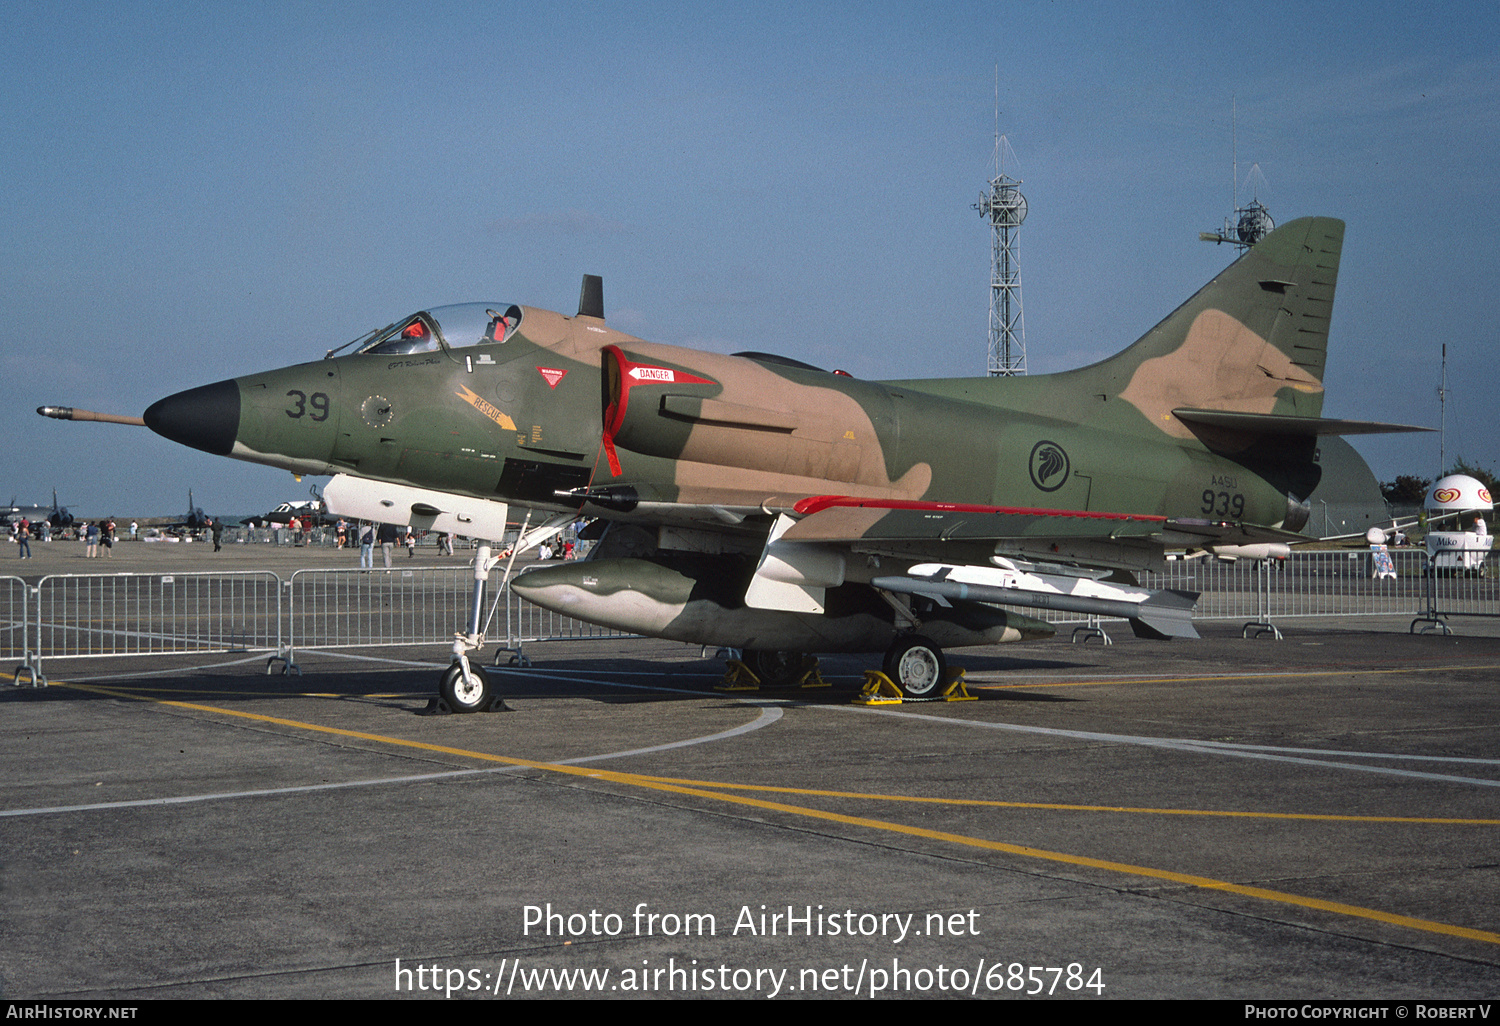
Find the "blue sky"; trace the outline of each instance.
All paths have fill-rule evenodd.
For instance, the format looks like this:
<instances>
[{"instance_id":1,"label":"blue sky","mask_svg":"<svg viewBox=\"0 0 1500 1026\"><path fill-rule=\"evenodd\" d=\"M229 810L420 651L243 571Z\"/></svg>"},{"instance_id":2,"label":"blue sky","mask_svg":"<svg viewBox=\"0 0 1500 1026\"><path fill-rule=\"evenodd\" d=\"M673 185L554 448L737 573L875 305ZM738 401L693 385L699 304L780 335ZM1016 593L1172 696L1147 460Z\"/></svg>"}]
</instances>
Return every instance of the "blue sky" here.
<instances>
[{"instance_id":1,"label":"blue sky","mask_svg":"<svg viewBox=\"0 0 1500 1026\"><path fill-rule=\"evenodd\" d=\"M187 450L141 429L45 421L32 411L43 402L135 414L169 392L302 360L415 309L482 298L572 311L582 272L603 274L610 323L650 340L722 350L770 350L873 378L982 374L985 360L989 237L972 205L992 170L995 65L999 65L1001 116L1031 210L1018 239L1030 371L1072 368L1123 348L1210 278L1234 253L1196 240L1230 211L1230 103L1237 101L1240 178L1257 161L1267 183L1260 196L1279 222L1317 213L1349 222L1328 365L1326 415L1437 425L1438 350L1449 344L1448 450L1493 469L1497 453L1495 289L1500 231L1500 7L1452 3L1416 18L1410 5L1384 4L620 4L0 3L0 102L10 151L0 170L0 273L11 331L0 353L0 490L28 502L58 494L85 514L177 512L189 487L212 513L255 512L306 492L285 473ZM1379 478L1437 470L1436 436L1355 439Z\"/></svg>"}]
</instances>

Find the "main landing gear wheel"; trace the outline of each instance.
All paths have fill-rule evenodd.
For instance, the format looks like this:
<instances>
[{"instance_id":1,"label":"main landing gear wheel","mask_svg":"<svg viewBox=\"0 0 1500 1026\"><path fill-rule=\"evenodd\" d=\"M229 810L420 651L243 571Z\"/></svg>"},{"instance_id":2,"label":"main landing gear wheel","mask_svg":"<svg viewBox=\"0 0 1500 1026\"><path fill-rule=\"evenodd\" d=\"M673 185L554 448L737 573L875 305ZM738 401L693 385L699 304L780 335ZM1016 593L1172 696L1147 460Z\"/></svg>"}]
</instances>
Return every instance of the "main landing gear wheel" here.
<instances>
[{"instance_id":1,"label":"main landing gear wheel","mask_svg":"<svg viewBox=\"0 0 1500 1026\"><path fill-rule=\"evenodd\" d=\"M886 654L883 670L907 698L923 698L935 696L940 690L946 674L946 661L940 648L928 639L920 636L898 637Z\"/></svg>"},{"instance_id":2,"label":"main landing gear wheel","mask_svg":"<svg viewBox=\"0 0 1500 1026\"><path fill-rule=\"evenodd\" d=\"M439 692L450 708L457 713L479 712L487 709L491 703L492 693L491 685L484 671L471 661L470 666L470 682L465 681L461 664L455 661L444 673L440 681Z\"/></svg>"},{"instance_id":3,"label":"main landing gear wheel","mask_svg":"<svg viewBox=\"0 0 1500 1026\"><path fill-rule=\"evenodd\" d=\"M742 660L765 686L776 687L790 685L797 682L803 671L804 654L784 651L764 650L745 650Z\"/></svg>"}]
</instances>

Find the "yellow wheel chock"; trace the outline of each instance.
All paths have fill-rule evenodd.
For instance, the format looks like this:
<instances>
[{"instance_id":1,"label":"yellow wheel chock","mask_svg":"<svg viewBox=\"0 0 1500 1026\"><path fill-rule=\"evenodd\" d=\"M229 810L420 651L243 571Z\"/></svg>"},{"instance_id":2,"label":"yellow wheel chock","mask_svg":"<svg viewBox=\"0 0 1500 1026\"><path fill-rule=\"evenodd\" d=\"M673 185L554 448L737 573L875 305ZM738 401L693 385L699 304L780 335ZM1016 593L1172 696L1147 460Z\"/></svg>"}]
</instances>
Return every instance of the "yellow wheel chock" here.
<instances>
[{"instance_id":1,"label":"yellow wheel chock","mask_svg":"<svg viewBox=\"0 0 1500 1026\"><path fill-rule=\"evenodd\" d=\"M717 690L731 692L758 691L762 684L761 679L743 661L736 659L728 659L725 677L715 686ZM797 678L784 685L775 685L779 687L824 688L831 686L820 676L818 659L810 655L805 657Z\"/></svg>"},{"instance_id":2,"label":"yellow wheel chock","mask_svg":"<svg viewBox=\"0 0 1500 1026\"><path fill-rule=\"evenodd\" d=\"M876 670L865 671L865 684L853 700L853 704L868 705L897 705L907 701L974 701L978 698L968 693L964 681L964 668L949 668L941 692L919 699L908 699L886 673Z\"/></svg>"},{"instance_id":3,"label":"yellow wheel chock","mask_svg":"<svg viewBox=\"0 0 1500 1026\"><path fill-rule=\"evenodd\" d=\"M754 691L759 690L760 680L748 666L738 659L727 659L727 672L718 684L714 686L717 690L728 691Z\"/></svg>"}]
</instances>

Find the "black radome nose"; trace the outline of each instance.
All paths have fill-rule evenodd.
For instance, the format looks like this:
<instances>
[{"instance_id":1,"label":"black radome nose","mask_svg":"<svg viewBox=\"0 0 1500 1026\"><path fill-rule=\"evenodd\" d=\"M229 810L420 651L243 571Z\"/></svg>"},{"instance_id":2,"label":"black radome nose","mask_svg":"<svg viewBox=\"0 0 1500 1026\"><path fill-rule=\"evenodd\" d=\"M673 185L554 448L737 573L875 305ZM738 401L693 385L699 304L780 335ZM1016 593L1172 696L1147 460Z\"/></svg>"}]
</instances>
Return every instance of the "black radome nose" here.
<instances>
[{"instance_id":1,"label":"black radome nose","mask_svg":"<svg viewBox=\"0 0 1500 1026\"><path fill-rule=\"evenodd\" d=\"M240 417L240 388L235 380L227 380L174 394L156 402L145 411L143 418L149 428L170 440L220 456L230 456L238 432Z\"/></svg>"}]
</instances>

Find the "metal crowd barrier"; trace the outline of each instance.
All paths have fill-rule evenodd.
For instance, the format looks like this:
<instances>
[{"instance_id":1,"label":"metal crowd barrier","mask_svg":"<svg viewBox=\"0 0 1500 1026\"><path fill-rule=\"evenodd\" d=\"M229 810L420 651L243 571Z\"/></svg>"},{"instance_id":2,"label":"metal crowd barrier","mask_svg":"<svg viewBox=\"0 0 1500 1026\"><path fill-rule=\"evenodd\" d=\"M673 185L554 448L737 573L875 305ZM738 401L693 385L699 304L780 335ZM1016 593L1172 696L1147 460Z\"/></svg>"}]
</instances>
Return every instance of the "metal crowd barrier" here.
<instances>
[{"instance_id":1,"label":"metal crowd barrier","mask_svg":"<svg viewBox=\"0 0 1500 1026\"><path fill-rule=\"evenodd\" d=\"M1242 620L1245 634L1280 636L1274 621L1303 617L1407 616L1419 614L1430 605L1426 597L1434 578L1427 576L1428 558L1422 549L1394 549L1389 552L1397 577L1377 577L1373 553L1363 550L1296 551L1286 560L1254 560L1180 559L1168 561L1164 571L1140 574L1142 587L1199 592L1194 620ZM1500 594L1479 595L1471 584L1455 610L1482 607L1500 615ZM1101 618L1051 613L1047 618L1055 624L1100 626Z\"/></svg>"},{"instance_id":2,"label":"metal crowd barrier","mask_svg":"<svg viewBox=\"0 0 1500 1026\"><path fill-rule=\"evenodd\" d=\"M1420 550L1395 550L1390 553L1397 577L1376 577L1373 555L1368 549L1296 552L1288 560L1241 560L1226 562L1210 559L1173 561L1164 575L1152 575L1146 586L1179 588L1201 592L1195 619L1238 619L1248 616L1269 615L1277 618L1350 615L1404 615L1420 607L1425 553Z\"/></svg>"},{"instance_id":3,"label":"metal crowd barrier","mask_svg":"<svg viewBox=\"0 0 1500 1026\"><path fill-rule=\"evenodd\" d=\"M1450 550L1439 551L1435 564L1428 569L1424 579L1425 607L1411 624L1410 630L1416 633L1418 624L1424 624L1421 633L1437 630L1447 635L1452 632L1445 620L1452 616L1472 616L1489 617L1500 616L1500 565L1493 550Z\"/></svg>"},{"instance_id":4,"label":"metal crowd barrier","mask_svg":"<svg viewBox=\"0 0 1500 1026\"><path fill-rule=\"evenodd\" d=\"M25 658L35 683L46 684L41 665L44 659L200 653L204 652L276 650L281 647L281 581L270 571L214 573L48 575L31 588Z\"/></svg>"},{"instance_id":5,"label":"metal crowd barrier","mask_svg":"<svg viewBox=\"0 0 1500 1026\"><path fill-rule=\"evenodd\" d=\"M21 684L23 676L35 683L35 675L29 663L30 658L28 603L30 591L24 580L18 577L0 577L0 585L5 597L3 638L0 638L0 650L7 665L15 660L14 683Z\"/></svg>"},{"instance_id":6,"label":"metal crowd barrier","mask_svg":"<svg viewBox=\"0 0 1500 1026\"><path fill-rule=\"evenodd\" d=\"M294 650L450 643L455 632L464 630L469 618L474 578L472 565L442 567L306 570L295 571L287 583L288 640L285 650L268 660L268 670L280 661L287 673L298 673ZM513 595L507 585L497 597L490 589L482 618L488 643L495 645L497 662L501 653L514 653L513 662L524 663L523 645L549 641L632 636L541 609ZM491 590L500 578L498 571L491 578Z\"/></svg>"},{"instance_id":7,"label":"metal crowd barrier","mask_svg":"<svg viewBox=\"0 0 1500 1026\"><path fill-rule=\"evenodd\" d=\"M472 565L436 567L296 570L287 583L288 639L286 650L268 662L268 667L280 660L288 672L296 672L295 649L365 647L436 643L452 637L467 622L474 576Z\"/></svg>"},{"instance_id":8,"label":"metal crowd barrier","mask_svg":"<svg viewBox=\"0 0 1500 1026\"><path fill-rule=\"evenodd\" d=\"M439 567L297 570L286 582L270 571L45 576L33 587L18 577L0 577L5 617L1 653L17 662L16 683L46 684L41 665L45 659L226 652L271 652L266 666L296 673L296 649L442 644L467 627L473 582L471 565ZM1162 572L1143 575L1142 586L1200 592L1195 620L1245 620L1244 632L1280 636L1274 621L1299 617L1415 615L1411 629L1448 631L1447 616L1500 616L1500 573L1494 552L1472 553L1455 565L1431 567L1423 551L1398 549L1389 553L1397 576L1376 577L1373 555L1366 550L1298 552L1285 561L1175 560ZM524 663L523 645L547 641L630 637L625 633L591 625L522 601L507 588L491 592L481 619L490 643ZM1104 637L1100 619L1054 613L1048 618L1060 625L1087 625L1074 633Z\"/></svg>"},{"instance_id":9,"label":"metal crowd barrier","mask_svg":"<svg viewBox=\"0 0 1500 1026\"><path fill-rule=\"evenodd\" d=\"M206 652L268 652L267 668L299 673L294 656L298 649L444 644L467 625L473 584L472 565L438 567L296 570L286 582L272 571L73 575L49 575L32 587L19 577L0 578L5 601L3 657L16 662L15 682L45 685L42 663L46 659L183 654ZM487 630L499 653L511 652L523 663L522 645L554 640L630 636L532 607L505 588L487 602Z\"/></svg>"}]
</instances>

